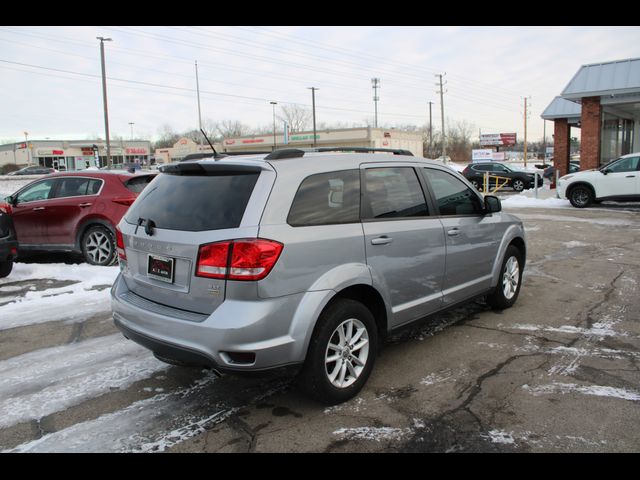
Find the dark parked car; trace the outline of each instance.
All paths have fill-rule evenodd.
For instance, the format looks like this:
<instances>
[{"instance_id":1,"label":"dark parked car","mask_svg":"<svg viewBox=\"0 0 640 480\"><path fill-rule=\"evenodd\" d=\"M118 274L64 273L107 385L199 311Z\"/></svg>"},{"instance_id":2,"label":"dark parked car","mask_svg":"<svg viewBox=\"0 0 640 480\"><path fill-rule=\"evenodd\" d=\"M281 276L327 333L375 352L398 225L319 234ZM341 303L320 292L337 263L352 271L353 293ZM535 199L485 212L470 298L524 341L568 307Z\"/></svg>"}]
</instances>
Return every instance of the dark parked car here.
<instances>
[{"instance_id":1,"label":"dark parked car","mask_svg":"<svg viewBox=\"0 0 640 480\"><path fill-rule=\"evenodd\" d=\"M54 173L57 171L53 168L38 166L29 166L9 173L8 175L40 175Z\"/></svg>"},{"instance_id":2,"label":"dark parked car","mask_svg":"<svg viewBox=\"0 0 640 480\"><path fill-rule=\"evenodd\" d=\"M478 190L482 189L485 173L489 172L490 176L497 176L510 179L507 185L519 192L525 189L534 188L535 184L535 176L537 175L538 179L537 183L540 188L543 184L543 177L539 174L517 169L509 165L498 162L478 162L467 165L462 173L473 185ZM502 183L502 180L490 177L489 182L490 186L495 186L497 182Z\"/></svg>"},{"instance_id":3,"label":"dark parked car","mask_svg":"<svg viewBox=\"0 0 640 480\"><path fill-rule=\"evenodd\" d=\"M116 262L116 250L115 227L139 194L157 173L143 174L134 174L123 172L106 172L98 170L55 174L33 181L6 199L20 242L20 250L45 251L65 251L81 253L88 263L96 265L110 265Z\"/></svg>"},{"instance_id":4,"label":"dark parked car","mask_svg":"<svg viewBox=\"0 0 640 480\"><path fill-rule=\"evenodd\" d=\"M549 180L550 182L553 177L555 172L554 165L550 165L550 166L544 169L543 176ZM578 161L571 161L569 167L569 172L567 173L574 173L578 171L580 171L580 165Z\"/></svg>"},{"instance_id":5,"label":"dark parked car","mask_svg":"<svg viewBox=\"0 0 640 480\"><path fill-rule=\"evenodd\" d=\"M8 213L8 206L0 201L0 278L3 278L9 275L12 270L13 262L17 256L18 241L12 218Z\"/></svg>"}]
</instances>

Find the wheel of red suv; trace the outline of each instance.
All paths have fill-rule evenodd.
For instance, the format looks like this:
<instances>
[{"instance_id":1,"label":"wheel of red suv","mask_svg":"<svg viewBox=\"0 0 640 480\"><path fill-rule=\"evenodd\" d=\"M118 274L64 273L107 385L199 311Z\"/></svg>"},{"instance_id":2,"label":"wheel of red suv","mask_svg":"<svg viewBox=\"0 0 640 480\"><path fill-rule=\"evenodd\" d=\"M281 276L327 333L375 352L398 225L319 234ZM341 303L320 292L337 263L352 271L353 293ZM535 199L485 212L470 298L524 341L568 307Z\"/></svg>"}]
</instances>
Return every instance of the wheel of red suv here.
<instances>
[{"instance_id":1,"label":"wheel of red suv","mask_svg":"<svg viewBox=\"0 0 640 480\"><path fill-rule=\"evenodd\" d=\"M323 403L334 404L343 402L355 396L362 388L370 374L374 364L378 345L377 327L373 315L362 303L348 299L341 299L332 303L321 315L311 340L304 366L300 375L301 387L313 398Z\"/></svg>"},{"instance_id":2,"label":"wheel of red suv","mask_svg":"<svg viewBox=\"0 0 640 480\"><path fill-rule=\"evenodd\" d=\"M583 185L579 185L571 189L568 196L570 202L574 207L579 208L583 208L587 207L594 201L593 194L589 188Z\"/></svg>"},{"instance_id":3,"label":"wheel of red suv","mask_svg":"<svg viewBox=\"0 0 640 480\"><path fill-rule=\"evenodd\" d=\"M497 287L491 295L487 296L487 302L493 309L503 309L511 307L517 299L520 289L522 278L522 256L520 251L512 245L507 248L502 265Z\"/></svg>"},{"instance_id":4,"label":"wheel of red suv","mask_svg":"<svg viewBox=\"0 0 640 480\"><path fill-rule=\"evenodd\" d=\"M100 225L89 228L82 237L82 251L85 261L93 265L107 266L112 265L116 262L117 258L116 253L116 242L114 236L110 230L106 227Z\"/></svg>"},{"instance_id":5,"label":"wheel of red suv","mask_svg":"<svg viewBox=\"0 0 640 480\"><path fill-rule=\"evenodd\" d=\"M2 278L6 277L11 273L13 265L13 261L3 261L5 262L0 262L0 278Z\"/></svg>"},{"instance_id":6,"label":"wheel of red suv","mask_svg":"<svg viewBox=\"0 0 640 480\"><path fill-rule=\"evenodd\" d=\"M515 191L520 192L524 190L524 186L525 184L523 180L521 179L514 179L512 182L512 187Z\"/></svg>"}]
</instances>

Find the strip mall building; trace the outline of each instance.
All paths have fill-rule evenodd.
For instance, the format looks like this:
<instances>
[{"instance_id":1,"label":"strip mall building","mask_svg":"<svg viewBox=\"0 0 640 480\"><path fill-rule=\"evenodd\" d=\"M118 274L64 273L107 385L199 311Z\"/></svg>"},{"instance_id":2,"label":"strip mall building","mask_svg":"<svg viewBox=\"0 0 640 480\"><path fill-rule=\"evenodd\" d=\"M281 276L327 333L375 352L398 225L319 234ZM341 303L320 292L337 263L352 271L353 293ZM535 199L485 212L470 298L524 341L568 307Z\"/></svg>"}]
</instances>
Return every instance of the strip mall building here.
<instances>
[{"instance_id":1,"label":"strip mall building","mask_svg":"<svg viewBox=\"0 0 640 480\"><path fill-rule=\"evenodd\" d=\"M0 166L7 164L14 164L19 166L30 165L37 165L55 168L59 170L80 170L95 166L100 167L106 165L106 143L101 140L30 140L26 142L18 142L0 146ZM149 141L111 141L110 146L111 160L114 165L131 162L149 163L151 147Z\"/></svg>"},{"instance_id":2,"label":"strip mall building","mask_svg":"<svg viewBox=\"0 0 640 480\"><path fill-rule=\"evenodd\" d=\"M571 128L581 128L580 166L582 170L597 168L622 155L640 151L640 58L636 58L609 62L585 65L580 68L559 96L554 99L540 117L554 122L554 165L561 175L567 174L569 167Z\"/></svg>"},{"instance_id":3,"label":"strip mall building","mask_svg":"<svg viewBox=\"0 0 640 480\"><path fill-rule=\"evenodd\" d=\"M411 151L415 156L423 156L423 141L421 133L406 132L393 129L369 128L361 128L326 130L316 131L315 143L317 147L358 147L403 149ZM273 134L248 136L224 139L221 144L213 144L218 152L241 153L247 153L259 151L269 152L277 148L310 148L314 146L314 135L312 131L289 134L286 143L283 133L276 133L275 142ZM171 148L156 149L154 155L158 163L167 163L180 160L190 153L212 152L208 145L199 145L187 138L182 138Z\"/></svg>"}]
</instances>

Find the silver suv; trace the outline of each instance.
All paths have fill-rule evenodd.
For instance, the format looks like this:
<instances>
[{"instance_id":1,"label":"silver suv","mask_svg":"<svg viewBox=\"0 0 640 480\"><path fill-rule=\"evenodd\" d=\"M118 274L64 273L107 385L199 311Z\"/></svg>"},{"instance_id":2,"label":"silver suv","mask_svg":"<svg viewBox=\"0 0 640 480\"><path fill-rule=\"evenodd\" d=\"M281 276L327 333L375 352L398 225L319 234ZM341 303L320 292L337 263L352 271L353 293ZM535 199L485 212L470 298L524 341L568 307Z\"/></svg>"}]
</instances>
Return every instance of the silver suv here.
<instances>
[{"instance_id":1,"label":"silver suv","mask_svg":"<svg viewBox=\"0 0 640 480\"><path fill-rule=\"evenodd\" d=\"M526 255L525 234L521 220L502 211L498 197L480 195L463 176L442 164L397 151L396 155L375 153L339 153L287 149L266 155L203 160L169 165L145 189L116 228L121 271L111 291L114 322L126 337L152 350L159 359L173 364L206 366L221 371L255 371L295 364L301 365L299 384L313 397L325 403L340 403L356 395L368 378L383 340L390 331L459 303L483 295L494 309L511 307L518 297Z\"/></svg>"}]
</instances>

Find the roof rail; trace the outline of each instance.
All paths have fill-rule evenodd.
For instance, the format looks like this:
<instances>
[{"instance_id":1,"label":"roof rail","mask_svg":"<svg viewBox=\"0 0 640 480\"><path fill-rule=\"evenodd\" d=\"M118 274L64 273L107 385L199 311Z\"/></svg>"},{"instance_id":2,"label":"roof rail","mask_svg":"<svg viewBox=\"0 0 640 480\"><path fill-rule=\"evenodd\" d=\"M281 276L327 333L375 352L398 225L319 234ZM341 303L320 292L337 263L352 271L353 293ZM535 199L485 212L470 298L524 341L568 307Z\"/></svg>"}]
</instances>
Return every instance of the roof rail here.
<instances>
[{"instance_id":1,"label":"roof rail","mask_svg":"<svg viewBox=\"0 0 640 480\"><path fill-rule=\"evenodd\" d=\"M377 152L392 153L396 155L413 156L413 153L408 150L400 149L371 148L367 147L316 147L318 148L298 149L283 149L275 150L265 157L265 160L270 160L302 157L305 153L312 152L354 152L358 153Z\"/></svg>"}]
</instances>

